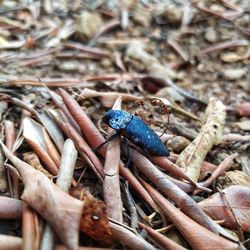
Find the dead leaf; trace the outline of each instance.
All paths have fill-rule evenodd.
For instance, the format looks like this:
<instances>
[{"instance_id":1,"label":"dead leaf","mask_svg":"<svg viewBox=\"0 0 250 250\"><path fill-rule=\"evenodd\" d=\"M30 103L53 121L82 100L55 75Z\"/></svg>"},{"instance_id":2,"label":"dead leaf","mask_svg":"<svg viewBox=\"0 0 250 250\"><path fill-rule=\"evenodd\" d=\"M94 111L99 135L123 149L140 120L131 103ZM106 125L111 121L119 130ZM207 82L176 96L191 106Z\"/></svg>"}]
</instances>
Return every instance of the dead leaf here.
<instances>
[{"instance_id":1,"label":"dead leaf","mask_svg":"<svg viewBox=\"0 0 250 250\"><path fill-rule=\"evenodd\" d=\"M191 247L195 250L217 249L222 249L226 250L229 249L239 249L237 250L243 249L240 244L228 240L210 231L202 226L202 224L196 222L187 216L178 209L153 188L153 187L145 182L143 182L149 192L160 206L163 210L163 211L170 219L175 225L182 235L187 240Z\"/></svg>"},{"instance_id":2,"label":"dead leaf","mask_svg":"<svg viewBox=\"0 0 250 250\"><path fill-rule=\"evenodd\" d=\"M236 217L238 222L241 227L242 231L250 233L250 188L242 186L236 185L222 190L228 202ZM208 198L198 203L214 220L219 220L223 221L223 226L233 229L237 229L236 221L230 209L222 197L220 193L217 192Z\"/></svg>"},{"instance_id":3,"label":"dead leaf","mask_svg":"<svg viewBox=\"0 0 250 250\"><path fill-rule=\"evenodd\" d=\"M57 173L60 162L60 157L56 149L43 126L28 117L25 117L23 121L23 135L24 137L27 141L34 151L44 163L51 174L56 175Z\"/></svg>"},{"instance_id":4,"label":"dead leaf","mask_svg":"<svg viewBox=\"0 0 250 250\"><path fill-rule=\"evenodd\" d=\"M36 170L28 164L22 161L11 153L5 145L1 142L2 147L6 157L14 164L21 176L24 186L24 190L21 198L25 201L47 221L55 231L65 245L71 250L76 250L78 247L78 231L82 212L84 208L84 203L76 199L64 192L59 188L44 175L40 171Z\"/></svg>"}]
</instances>

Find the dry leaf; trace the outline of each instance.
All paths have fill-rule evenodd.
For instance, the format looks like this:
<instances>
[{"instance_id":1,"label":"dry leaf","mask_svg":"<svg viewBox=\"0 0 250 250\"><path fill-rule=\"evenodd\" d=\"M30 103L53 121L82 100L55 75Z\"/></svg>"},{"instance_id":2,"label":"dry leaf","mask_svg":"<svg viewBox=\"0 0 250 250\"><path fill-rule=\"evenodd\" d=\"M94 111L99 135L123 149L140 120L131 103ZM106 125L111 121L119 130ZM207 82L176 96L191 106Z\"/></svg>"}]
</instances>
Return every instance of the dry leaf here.
<instances>
[{"instance_id":1,"label":"dry leaf","mask_svg":"<svg viewBox=\"0 0 250 250\"><path fill-rule=\"evenodd\" d=\"M237 250L244 249L238 242L233 242L218 235L210 231L202 226L202 224L196 222L184 214L171 203L166 199L159 193L150 185L145 182L143 182L149 192L160 206L165 214L166 214L175 225L180 232L194 250L221 249L225 250L229 249L233 249Z\"/></svg>"},{"instance_id":2,"label":"dry leaf","mask_svg":"<svg viewBox=\"0 0 250 250\"><path fill-rule=\"evenodd\" d=\"M179 208L180 208L182 212L189 216L194 220L208 229L215 233L223 235L230 238L230 234L225 230L208 217L205 213L192 198L179 188L170 180L155 166L144 156L139 153L133 149L130 149L130 157L133 162L142 173L146 176L169 198L176 203Z\"/></svg>"},{"instance_id":3,"label":"dry leaf","mask_svg":"<svg viewBox=\"0 0 250 250\"><path fill-rule=\"evenodd\" d=\"M57 151L43 126L42 126L30 118L29 117L25 117L23 121L23 135L24 137L27 141L34 151L36 153L46 166L48 170L51 174L56 175L58 171L58 167L60 163L60 157Z\"/></svg>"},{"instance_id":4,"label":"dry leaf","mask_svg":"<svg viewBox=\"0 0 250 250\"><path fill-rule=\"evenodd\" d=\"M221 194L217 192L208 198L200 202L199 204L214 220L218 220L223 221L223 225L233 229L237 229L237 224L231 210L232 209L241 228L245 232L250 232L250 188L237 185L235 185L222 190L225 196L225 198L230 205L230 208L223 198Z\"/></svg>"},{"instance_id":5,"label":"dry leaf","mask_svg":"<svg viewBox=\"0 0 250 250\"><path fill-rule=\"evenodd\" d=\"M70 250L76 250L78 246L78 232L80 221L81 215L84 208L84 203L74 198L63 191L59 188L44 175L40 171L36 170L28 164L22 161L12 154L5 145L1 142L2 147L6 157L12 162L17 169L21 176L22 180L24 184L24 190L21 198L25 201L47 221L55 231L62 241Z\"/></svg>"}]
</instances>

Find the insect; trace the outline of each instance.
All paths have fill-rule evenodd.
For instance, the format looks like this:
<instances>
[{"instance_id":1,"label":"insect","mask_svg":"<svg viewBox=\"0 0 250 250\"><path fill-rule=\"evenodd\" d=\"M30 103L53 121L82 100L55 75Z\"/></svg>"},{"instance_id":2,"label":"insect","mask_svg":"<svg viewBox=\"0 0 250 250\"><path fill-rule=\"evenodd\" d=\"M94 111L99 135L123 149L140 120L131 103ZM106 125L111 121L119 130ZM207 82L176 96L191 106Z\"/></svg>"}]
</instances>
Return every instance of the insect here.
<instances>
[{"instance_id":1,"label":"insect","mask_svg":"<svg viewBox=\"0 0 250 250\"><path fill-rule=\"evenodd\" d=\"M156 156L168 156L170 155L168 150L162 142L157 134L143 121L138 117L127 112L122 110L109 110L104 114L103 120L106 124L115 130L133 143L141 148L146 152L151 155Z\"/></svg>"}]
</instances>

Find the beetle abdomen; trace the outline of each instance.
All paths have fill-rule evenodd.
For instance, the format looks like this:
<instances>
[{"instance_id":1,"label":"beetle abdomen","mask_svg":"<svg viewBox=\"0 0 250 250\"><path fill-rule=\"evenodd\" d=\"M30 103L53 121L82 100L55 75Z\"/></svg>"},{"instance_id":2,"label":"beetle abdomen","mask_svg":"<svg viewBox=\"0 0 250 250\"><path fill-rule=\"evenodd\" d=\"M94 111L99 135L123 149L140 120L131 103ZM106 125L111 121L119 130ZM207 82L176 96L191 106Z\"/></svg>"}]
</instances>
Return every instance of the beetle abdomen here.
<instances>
[{"instance_id":1,"label":"beetle abdomen","mask_svg":"<svg viewBox=\"0 0 250 250\"><path fill-rule=\"evenodd\" d=\"M133 118L126 128L122 133L125 137L129 139L131 142L140 147L151 155L160 156L169 156L169 152L165 145L162 142L157 134L145 123L139 118L135 116L133 116Z\"/></svg>"}]
</instances>

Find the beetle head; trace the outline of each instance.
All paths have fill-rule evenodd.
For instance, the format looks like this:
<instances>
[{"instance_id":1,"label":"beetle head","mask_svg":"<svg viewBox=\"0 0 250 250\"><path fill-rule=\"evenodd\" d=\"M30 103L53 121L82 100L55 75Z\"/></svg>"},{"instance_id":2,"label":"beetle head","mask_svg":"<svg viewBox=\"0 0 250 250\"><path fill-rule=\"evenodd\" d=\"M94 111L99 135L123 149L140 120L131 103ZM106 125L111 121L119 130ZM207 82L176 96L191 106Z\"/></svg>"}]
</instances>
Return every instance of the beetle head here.
<instances>
[{"instance_id":1,"label":"beetle head","mask_svg":"<svg viewBox=\"0 0 250 250\"><path fill-rule=\"evenodd\" d=\"M103 118L103 120L107 125L116 130L118 130L125 129L128 124L131 120L132 119L132 115L129 113L125 111L119 110L110 110L106 112Z\"/></svg>"}]
</instances>

